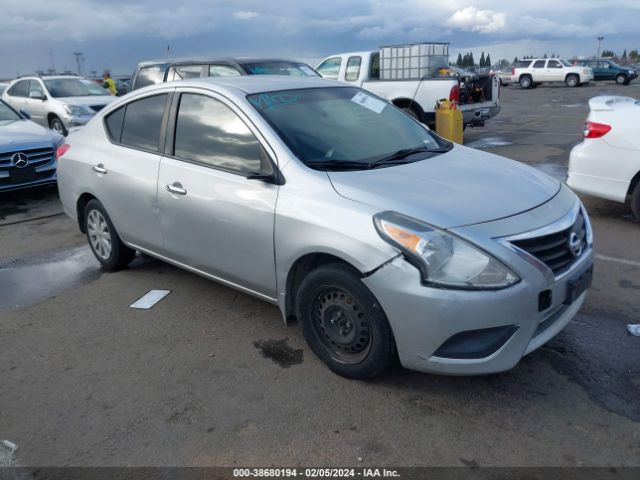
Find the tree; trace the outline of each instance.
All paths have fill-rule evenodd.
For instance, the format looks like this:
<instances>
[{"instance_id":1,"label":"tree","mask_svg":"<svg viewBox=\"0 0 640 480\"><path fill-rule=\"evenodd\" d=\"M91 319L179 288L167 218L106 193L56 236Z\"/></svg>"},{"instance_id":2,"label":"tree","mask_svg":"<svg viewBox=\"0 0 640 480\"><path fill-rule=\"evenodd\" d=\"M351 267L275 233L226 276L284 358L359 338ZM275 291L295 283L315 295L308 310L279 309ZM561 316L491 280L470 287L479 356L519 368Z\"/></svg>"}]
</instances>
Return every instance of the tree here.
<instances>
[{"instance_id":1,"label":"tree","mask_svg":"<svg viewBox=\"0 0 640 480\"><path fill-rule=\"evenodd\" d=\"M543 57L545 59L549 58L548 57L546 52Z\"/></svg>"},{"instance_id":2,"label":"tree","mask_svg":"<svg viewBox=\"0 0 640 480\"><path fill-rule=\"evenodd\" d=\"M640 55L637 49L636 49L629 51L629 57L631 61L636 62L639 60L640 60Z\"/></svg>"},{"instance_id":3,"label":"tree","mask_svg":"<svg viewBox=\"0 0 640 480\"><path fill-rule=\"evenodd\" d=\"M479 65L480 67L484 67L485 65L485 58L484 51L482 51L481 56L479 61Z\"/></svg>"},{"instance_id":4,"label":"tree","mask_svg":"<svg viewBox=\"0 0 640 480\"><path fill-rule=\"evenodd\" d=\"M474 62L473 52L470 52L469 57L469 66L475 66L475 60Z\"/></svg>"},{"instance_id":5,"label":"tree","mask_svg":"<svg viewBox=\"0 0 640 480\"><path fill-rule=\"evenodd\" d=\"M490 60L490 55L488 52L487 55L485 58L485 66L487 67L491 67L492 65L491 58Z\"/></svg>"},{"instance_id":6,"label":"tree","mask_svg":"<svg viewBox=\"0 0 640 480\"><path fill-rule=\"evenodd\" d=\"M621 59L626 60L627 58L627 52L626 48L623 52Z\"/></svg>"},{"instance_id":7,"label":"tree","mask_svg":"<svg viewBox=\"0 0 640 480\"><path fill-rule=\"evenodd\" d=\"M515 58L514 56L513 64L519 63L517 62L519 61L517 55Z\"/></svg>"},{"instance_id":8,"label":"tree","mask_svg":"<svg viewBox=\"0 0 640 480\"><path fill-rule=\"evenodd\" d=\"M463 61L461 53L458 53L457 61L456 62L456 66L458 67L462 67L463 65Z\"/></svg>"}]
</instances>

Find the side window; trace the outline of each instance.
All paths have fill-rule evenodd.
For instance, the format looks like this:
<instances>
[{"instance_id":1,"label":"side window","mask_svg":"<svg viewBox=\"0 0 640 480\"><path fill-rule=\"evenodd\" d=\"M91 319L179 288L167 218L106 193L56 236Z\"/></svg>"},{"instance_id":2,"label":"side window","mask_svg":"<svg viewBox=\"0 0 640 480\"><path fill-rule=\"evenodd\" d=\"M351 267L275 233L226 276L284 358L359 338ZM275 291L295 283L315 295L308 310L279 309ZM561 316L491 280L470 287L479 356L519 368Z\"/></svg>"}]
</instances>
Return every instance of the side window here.
<instances>
[{"instance_id":1,"label":"side window","mask_svg":"<svg viewBox=\"0 0 640 480\"><path fill-rule=\"evenodd\" d=\"M29 96L32 92L36 92L38 93L42 96L44 97L44 92L43 88L41 84L38 80L31 80L29 84Z\"/></svg>"},{"instance_id":2,"label":"side window","mask_svg":"<svg viewBox=\"0 0 640 480\"><path fill-rule=\"evenodd\" d=\"M353 56L348 59L346 69L346 73L345 77L346 81L356 81L359 77L362 58L359 56Z\"/></svg>"},{"instance_id":3,"label":"side window","mask_svg":"<svg viewBox=\"0 0 640 480\"><path fill-rule=\"evenodd\" d=\"M243 121L230 109L218 100L202 95L185 93L181 97L176 123L174 155L183 159L207 164L227 170L245 175L251 172L258 172L262 170L261 166L262 150L260 144Z\"/></svg>"},{"instance_id":4,"label":"side window","mask_svg":"<svg viewBox=\"0 0 640 480\"><path fill-rule=\"evenodd\" d=\"M8 92L9 95L17 97L28 97L28 90L29 80L23 80L18 82L11 87Z\"/></svg>"},{"instance_id":5,"label":"side window","mask_svg":"<svg viewBox=\"0 0 640 480\"><path fill-rule=\"evenodd\" d=\"M126 106L121 136L121 143L129 146L146 150L159 151L159 142L161 130L161 126L165 108L167 94L162 94L141 99L127 104Z\"/></svg>"},{"instance_id":6,"label":"side window","mask_svg":"<svg viewBox=\"0 0 640 480\"><path fill-rule=\"evenodd\" d=\"M559 62L555 60L549 60L548 63L548 68L562 69L562 64Z\"/></svg>"},{"instance_id":7,"label":"side window","mask_svg":"<svg viewBox=\"0 0 640 480\"><path fill-rule=\"evenodd\" d=\"M338 79L339 72L341 63L341 57L334 57L326 60L320 65L315 70L323 77L329 79Z\"/></svg>"},{"instance_id":8,"label":"side window","mask_svg":"<svg viewBox=\"0 0 640 480\"><path fill-rule=\"evenodd\" d=\"M107 133L111 140L115 142L120 143L123 122L124 118L125 110L125 105L105 117L105 125Z\"/></svg>"},{"instance_id":9,"label":"side window","mask_svg":"<svg viewBox=\"0 0 640 480\"><path fill-rule=\"evenodd\" d=\"M370 63L369 78L374 79L380 79L380 55L377 51L376 53L371 54Z\"/></svg>"},{"instance_id":10,"label":"side window","mask_svg":"<svg viewBox=\"0 0 640 480\"><path fill-rule=\"evenodd\" d=\"M176 81L192 78L196 78L201 76L203 65L178 65L170 67L167 76L167 82Z\"/></svg>"},{"instance_id":11,"label":"side window","mask_svg":"<svg viewBox=\"0 0 640 480\"><path fill-rule=\"evenodd\" d=\"M156 65L157 66L144 67L140 69L137 76L136 76L134 89L141 88L153 84L162 83L163 79L164 70L164 66Z\"/></svg>"},{"instance_id":12,"label":"side window","mask_svg":"<svg viewBox=\"0 0 640 480\"><path fill-rule=\"evenodd\" d=\"M607 62L598 62L598 68L604 69L608 69L610 68L610 64Z\"/></svg>"},{"instance_id":13,"label":"side window","mask_svg":"<svg viewBox=\"0 0 640 480\"><path fill-rule=\"evenodd\" d=\"M240 76L241 74L236 68L226 65L209 65L209 76L214 77L236 76Z\"/></svg>"},{"instance_id":14,"label":"side window","mask_svg":"<svg viewBox=\"0 0 640 480\"><path fill-rule=\"evenodd\" d=\"M545 60L538 60L534 62L533 67L534 68L544 68L545 66Z\"/></svg>"}]
</instances>

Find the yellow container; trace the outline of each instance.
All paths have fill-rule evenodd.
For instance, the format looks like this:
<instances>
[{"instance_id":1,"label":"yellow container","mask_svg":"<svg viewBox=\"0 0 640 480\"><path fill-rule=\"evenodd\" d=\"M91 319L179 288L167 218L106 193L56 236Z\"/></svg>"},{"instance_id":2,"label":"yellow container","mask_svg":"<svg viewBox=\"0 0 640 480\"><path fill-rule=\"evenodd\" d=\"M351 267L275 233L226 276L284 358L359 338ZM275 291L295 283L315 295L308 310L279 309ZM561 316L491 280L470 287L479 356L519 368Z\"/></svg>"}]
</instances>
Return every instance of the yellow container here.
<instances>
[{"instance_id":1,"label":"yellow container","mask_svg":"<svg viewBox=\"0 0 640 480\"><path fill-rule=\"evenodd\" d=\"M445 99L439 101L436 107L436 132L439 136L459 144L463 144L463 117L462 113L457 107L455 102Z\"/></svg>"}]
</instances>

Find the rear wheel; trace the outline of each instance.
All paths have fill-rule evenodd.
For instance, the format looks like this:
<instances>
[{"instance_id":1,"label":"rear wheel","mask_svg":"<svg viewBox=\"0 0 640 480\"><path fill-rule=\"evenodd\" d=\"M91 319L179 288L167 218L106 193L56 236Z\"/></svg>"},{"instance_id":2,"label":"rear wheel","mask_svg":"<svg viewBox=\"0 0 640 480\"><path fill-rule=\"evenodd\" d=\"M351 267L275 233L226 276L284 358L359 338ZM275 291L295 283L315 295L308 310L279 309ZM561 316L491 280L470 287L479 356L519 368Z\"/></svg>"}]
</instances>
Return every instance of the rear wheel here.
<instances>
[{"instance_id":1,"label":"rear wheel","mask_svg":"<svg viewBox=\"0 0 640 480\"><path fill-rule=\"evenodd\" d=\"M394 344L391 329L379 303L353 270L347 266L339 264L331 264L312 271L304 280L299 288L296 301L298 318L301 322L304 336L310 348L329 368L340 375L350 378L363 379L374 377L388 368L394 360Z\"/></svg>"},{"instance_id":2,"label":"rear wheel","mask_svg":"<svg viewBox=\"0 0 640 480\"><path fill-rule=\"evenodd\" d=\"M571 88L579 86L580 81L578 75L572 74L571 74L566 77L565 82L566 86Z\"/></svg>"},{"instance_id":3,"label":"rear wheel","mask_svg":"<svg viewBox=\"0 0 640 480\"><path fill-rule=\"evenodd\" d=\"M631 196L631 208L634 215L636 219L640 221L640 182L638 182L635 187L633 192Z\"/></svg>"},{"instance_id":4,"label":"rear wheel","mask_svg":"<svg viewBox=\"0 0 640 480\"><path fill-rule=\"evenodd\" d=\"M626 75L622 74L618 74L615 79L616 83L619 85L623 85L628 84L628 83Z\"/></svg>"},{"instance_id":5,"label":"rear wheel","mask_svg":"<svg viewBox=\"0 0 640 480\"><path fill-rule=\"evenodd\" d=\"M136 251L123 244L104 208L99 201L94 199L88 202L85 208L84 216L86 233L89 244L95 256L102 266L107 270L118 270L124 267L133 260Z\"/></svg>"},{"instance_id":6,"label":"rear wheel","mask_svg":"<svg viewBox=\"0 0 640 480\"><path fill-rule=\"evenodd\" d=\"M532 88L533 83L532 78L528 75L522 75L519 80L519 84L522 89L527 89Z\"/></svg>"}]
</instances>

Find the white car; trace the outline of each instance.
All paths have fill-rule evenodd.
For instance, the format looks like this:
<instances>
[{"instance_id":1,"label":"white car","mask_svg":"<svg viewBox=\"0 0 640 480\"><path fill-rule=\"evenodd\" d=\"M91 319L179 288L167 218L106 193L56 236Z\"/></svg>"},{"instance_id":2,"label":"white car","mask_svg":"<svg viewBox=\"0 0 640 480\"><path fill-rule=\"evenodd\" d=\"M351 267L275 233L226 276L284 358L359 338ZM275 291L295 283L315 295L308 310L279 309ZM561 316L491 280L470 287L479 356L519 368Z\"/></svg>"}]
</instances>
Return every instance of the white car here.
<instances>
[{"instance_id":1,"label":"white car","mask_svg":"<svg viewBox=\"0 0 640 480\"><path fill-rule=\"evenodd\" d=\"M584 141L571 150L567 184L576 191L622 203L626 201L627 196L631 196L631 208L636 218L640 219L640 137L638 127L640 123L640 101L634 98L621 96L598 96L589 101L590 111L584 131Z\"/></svg>"},{"instance_id":2,"label":"white car","mask_svg":"<svg viewBox=\"0 0 640 480\"><path fill-rule=\"evenodd\" d=\"M533 88L541 83L564 83L569 87L575 87L588 83L594 79L592 68L573 65L567 61L562 59L528 59L519 61L513 67L512 72L511 81L519 84L521 88L526 89Z\"/></svg>"}]
</instances>

